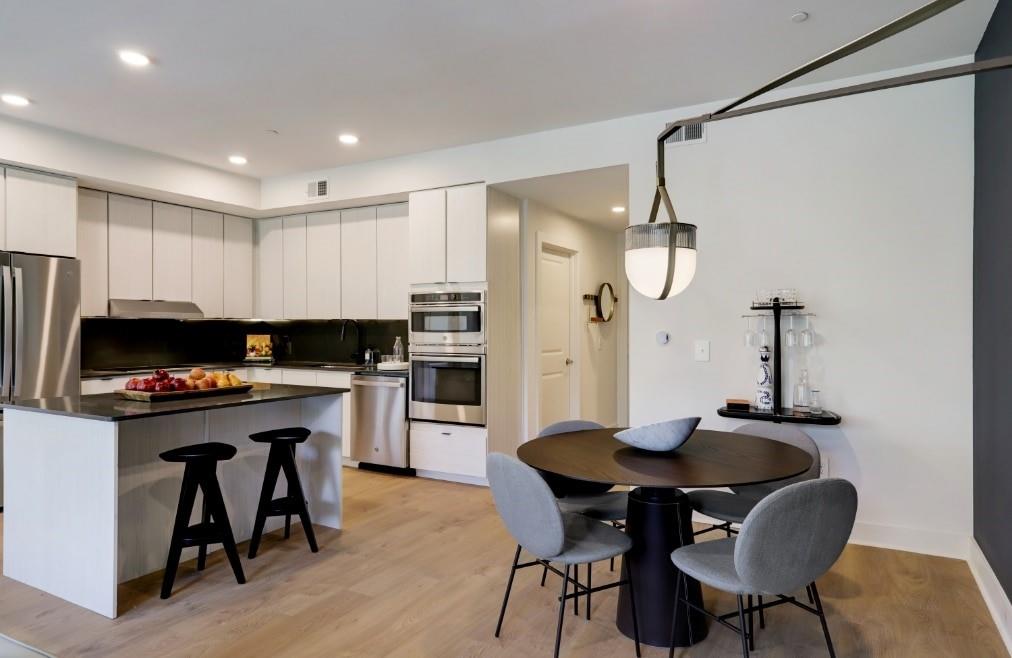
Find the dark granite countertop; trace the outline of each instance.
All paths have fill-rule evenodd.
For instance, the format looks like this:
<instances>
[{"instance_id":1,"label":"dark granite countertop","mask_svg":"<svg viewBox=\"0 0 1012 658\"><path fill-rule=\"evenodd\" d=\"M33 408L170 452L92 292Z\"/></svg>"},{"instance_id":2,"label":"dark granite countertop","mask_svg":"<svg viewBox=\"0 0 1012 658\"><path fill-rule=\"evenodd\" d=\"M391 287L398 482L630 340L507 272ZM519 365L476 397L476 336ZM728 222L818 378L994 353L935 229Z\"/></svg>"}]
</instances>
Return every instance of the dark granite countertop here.
<instances>
[{"instance_id":1,"label":"dark granite countertop","mask_svg":"<svg viewBox=\"0 0 1012 658\"><path fill-rule=\"evenodd\" d=\"M349 389L324 387L258 383L247 393L201 397L191 399L151 403L125 400L112 393L90 395L44 398L4 404L3 408L70 416L80 418L116 422L134 419L211 410L217 409L348 393Z\"/></svg>"}]
</instances>

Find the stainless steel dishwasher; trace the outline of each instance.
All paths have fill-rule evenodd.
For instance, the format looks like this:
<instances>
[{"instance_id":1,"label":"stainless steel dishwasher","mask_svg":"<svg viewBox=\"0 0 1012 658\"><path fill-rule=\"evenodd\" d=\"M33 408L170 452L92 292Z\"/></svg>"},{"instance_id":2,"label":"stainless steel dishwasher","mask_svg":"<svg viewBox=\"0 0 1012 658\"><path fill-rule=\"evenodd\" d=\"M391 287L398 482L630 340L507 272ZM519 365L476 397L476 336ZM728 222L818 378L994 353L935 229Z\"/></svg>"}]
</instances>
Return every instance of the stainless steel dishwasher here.
<instances>
[{"instance_id":1,"label":"stainless steel dishwasher","mask_svg":"<svg viewBox=\"0 0 1012 658\"><path fill-rule=\"evenodd\" d=\"M407 377L355 374L351 379L351 458L362 463L407 469L409 462L407 411Z\"/></svg>"}]
</instances>

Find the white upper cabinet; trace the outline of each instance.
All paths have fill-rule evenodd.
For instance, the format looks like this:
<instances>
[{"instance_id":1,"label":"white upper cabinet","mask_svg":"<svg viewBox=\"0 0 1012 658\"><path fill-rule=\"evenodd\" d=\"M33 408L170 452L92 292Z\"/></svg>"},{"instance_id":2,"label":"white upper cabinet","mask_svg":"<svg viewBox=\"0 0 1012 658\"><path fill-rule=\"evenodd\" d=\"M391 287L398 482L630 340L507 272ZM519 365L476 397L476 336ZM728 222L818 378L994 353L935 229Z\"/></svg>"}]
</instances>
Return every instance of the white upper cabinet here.
<instances>
[{"instance_id":1,"label":"white upper cabinet","mask_svg":"<svg viewBox=\"0 0 1012 658\"><path fill-rule=\"evenodd\" d=\"M447 230L446 215L446 189L438 189L413 192L409 195L409 275L411 284L446 282L446 264Z\"/></svg>"},{"instance_id":2,"label":"white upper cabinet","mask_svg":"<svg viewBox=\"0 0 1012 658\"><path fill-rule=\"evenodd\" d=\"M341 211L334 211L314 213L308 215L306 233L307 237L306 254L307 278L307 314L310 319L338 319L342 317L341 294L342 275L341 270L342 255L341 250Z\"/></svg>"},{"instance_id":3,"label":"white upper cabinet","mask_svg":"<svg viewBox=\"0 0 1012 658\"><path fill-rule=\"evenodd\" d=\"M224 245L223 316L227 318L253 318L253 220L245 218L227 215L224 218Z\"/></svg>"},{"instance_id":4,"label":"white upper cabinet","mask_svg":"<svg viewBox=\"0 0 1012 658\"><path fill-rule=\"evenodd\" d=\"M6 250L70 257L77 257L77 183L71 179L12 168L6 168L5 203L6 213L5 246Z\"/></svg>"},{"instance_id":5,"label":"white upper cabinet","mask_svg":"<svg viewBox=\"0 0 1012 658\"><path fill-rule=\"evenodd\" d=\"M377 319L407 319L409 311L410 279L409 266L404 254L409 252L409 228L408 203L383 205L377 208L377 315Z\"/></svg>"},{"instance_id":6,"label":"white upper cabinet","mask_svg":"<svg viewBox=\"0 0 1012 658\"><path fill-rule=\"evenodd\" d=\"M280 319L284 316L283 297L282 263L283 259L283 223L281 218L273 218L254 221L255 254L254 316L263 319Z\"/></svg>"},{"instance_id":7,"label":"white upper cabinet","mask_svg":"<svg viewBox=\"0 0 1012 658\"><path fill-rule=\"evenodd\" d=\"M307 275L306 252L307 244L305 215L296 215L283 218L283 256L282 260L283 280L283 318L288 319L307 319Z\"/></svg>"},{"instance_id":8,"label":"white upper cabinet","mask_svg":"<svg viewBox=\"0 0 1012 658\"><path fill-rule=\"evenodd\" d=\"M377 315L377 236L376 207L366 207L341 211L341 218L341 317L359 319L375 319Z\"/></svg>"},{"instance_id":9,"label":"white upper cabinet","mask_svg":"<svg viewBox=\"0 0 1012 658\"><path fill-rule=\"evenodd\" d=\"M192 220L192 300L201 310L206 318L223 318L224 240L224 219L222 213L194 209Z\"/></svg>"},{"instance_id":10,"label":"white upper cabinet","mask_svg":"<svg viewBox=\"0 0 1012 658\"><path fill-rule=\"evenodd\" d=\"M108 236L109 288L109 298L116 299L152 300L152 201L110 193L108 204L109 232Z\"/></svg>"},{"instance_id":11,"label":"white upper cabinet","mask_svg":"<svg viewBox=\"0 0 1012 658\"><path fill-rule=\"evenodd\" d=\"M486 188L483 183L450 188L446 189L446 282L477 282L486 280L486 247L487 235Z\"/></svg>"},{"instance_id":12,"label":"white upper cabinet","mask_svg":"<svg viewBox=\"0 0 1012 658\"><path fill-rule=\"evenodd\" d=\"M108 312L108 293L109 289L108 264L108 193L83 188L78 190L78 209L77 232L78 256L80 260L81 316L105 316Z\"/></svg>"},{"instance_id":13,"label":"white upper cabinet","mask_svg":"<svg viewBox=\"0 0 1012 658\"><path fill-rule=\"evenodd\" d=\"M191 301L192 225L192 212L190 208L171 204L155 202L153 206L153 300Z\"/></svg>"}]
</instances>

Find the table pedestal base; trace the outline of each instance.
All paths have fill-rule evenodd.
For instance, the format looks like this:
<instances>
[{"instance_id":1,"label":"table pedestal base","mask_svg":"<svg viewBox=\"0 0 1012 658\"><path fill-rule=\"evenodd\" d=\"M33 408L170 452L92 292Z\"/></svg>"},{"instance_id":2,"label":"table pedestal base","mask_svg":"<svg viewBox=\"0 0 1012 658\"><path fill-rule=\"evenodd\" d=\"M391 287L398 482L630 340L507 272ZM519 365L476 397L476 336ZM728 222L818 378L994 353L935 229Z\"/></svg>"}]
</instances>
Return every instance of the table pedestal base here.
<instances>
[{"instance_id":1,"label":"table pedestal base","mask_svg":"<svg viewBox=\"0 0 1012 658\"><path fill-rule=\"evenodd\" d=\"M693 543L692 510L687 496L677 489L637 488L630 492L625 530L633 542L633 547L622 559L622 579L628 578L628 566L632 568L636 594L640 641L651 646L669 647L673 614L676 596L675 589L678 571L670 560L670 552L684 545ZM697 643L706 637L707 631L704 615L694 609L687 618L683 606L676 620L675 646L689 646L689 623L691 623L693 643ZM617 624L620 631L628 637L633 638L633 628L628 586L622 586L619 594ZM701 585L696 581L689 578L689 600L702 608Z\"/></svg>"}]
</instances>

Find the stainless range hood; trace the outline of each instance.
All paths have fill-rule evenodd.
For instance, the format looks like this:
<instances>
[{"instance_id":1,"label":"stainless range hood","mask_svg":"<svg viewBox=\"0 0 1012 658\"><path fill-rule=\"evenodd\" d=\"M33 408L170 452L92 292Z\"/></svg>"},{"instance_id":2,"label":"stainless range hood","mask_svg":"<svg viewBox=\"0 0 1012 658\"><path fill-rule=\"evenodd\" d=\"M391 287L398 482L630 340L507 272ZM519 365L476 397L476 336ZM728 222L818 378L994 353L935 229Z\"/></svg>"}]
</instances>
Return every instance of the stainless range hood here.
<instances>
[{"instance_id":1,"label":"stainless range hood","mask_svg":"<svg viewBox=\"0 0 1012 658\"><path fill-rule=\"evenodd\" d=\"M149 318L172 319L199 319L204 318L204 314L197 305L191 302L150 300L110 299L108 303L109 317L122 318Z\"/></svg>"}]
</instances>

